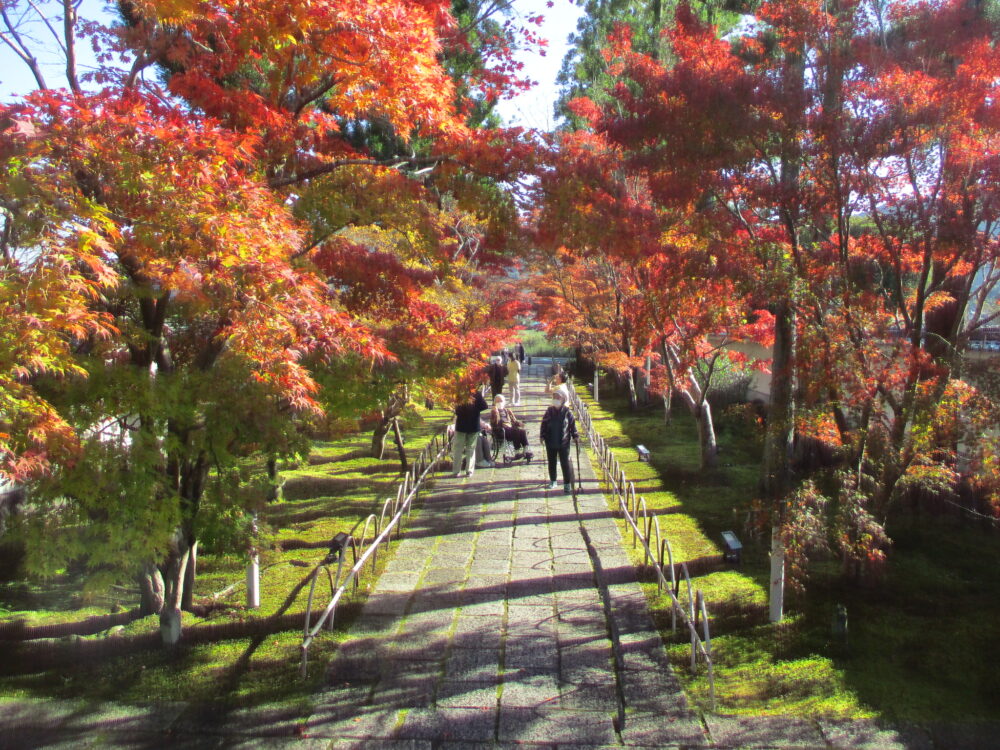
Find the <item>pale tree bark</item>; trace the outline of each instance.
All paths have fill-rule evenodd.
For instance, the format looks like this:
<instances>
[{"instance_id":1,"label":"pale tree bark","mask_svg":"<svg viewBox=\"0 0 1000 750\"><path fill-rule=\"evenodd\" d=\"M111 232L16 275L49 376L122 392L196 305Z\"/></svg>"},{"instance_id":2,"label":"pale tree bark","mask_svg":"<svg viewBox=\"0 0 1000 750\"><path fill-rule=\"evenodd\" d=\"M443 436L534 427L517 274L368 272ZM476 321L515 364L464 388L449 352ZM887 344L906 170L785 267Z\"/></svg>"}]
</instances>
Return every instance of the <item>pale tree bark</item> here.
<instances>
[{"instance_id":1,"label":"pale tree bark","mask_svg":"<svg viewBox=\"0 0 1000 750\"><path fill-rule=\"evenodd\" d=\"M676 393L686 406L694 418L698 429L701 463L701 468L712 468L716 466L718 449L711 406L707 399L707 387L703 389L693 371L688 371L681 387L671 387L665 399ZM661 351L667 371L667 381L674 384L676 371L680 363L676 351L664 340L661 345ZM669 402L665 400L665 408L668 415L670 407Z\"/></svg>"},{"instance_id":2,"label":"pale tree bark","mask_svg":"<svg viewBox=\"0 0 1000 750\"><path fill-rule=\"evenodd\" d=\"M142 616L146 616L160 613L164 603L164 582L159 568L151 562L146 564L143 570L137 577L141 592L140 605L140 612Z\"/></svg>"},{"instance_id":3,"label":"pale tree bark","mask_svg":"<svg viewBox=\"0 0 1000 750\"><path fill-rule=\"evenodd\" d=\"M371 456L381 461L384 457L385 445L389 432L393 430L395 421L402 413L409 400L409 392L407 383L402 385L391 395L385 408L382 413L382 418L374 430L372 437Z\"/></svg>"},{"instance_id":4,"label":"pale tree bark","mask_svg":"<svg viewBox=\"0 0 1000 750\"><path fill-rule=\"evenodd\" d=\"M397 418L392 421L394 438L401 464L401 472L406 472L408 468L408 461L399 424L399 419Z\"/></svg>"},{"instance_id":5,"label":"pale tree bark","mask_svg":"<svg viewBox=\"0 0 1000 750\"><path fill-rule=\"evenodd\" d=\"M164 604L160 613L160 629L164 647L173 648L179 643L182 631L181 603L184 593L187 568L190 557L190 550L182 534L178 533L175 537L174 544L164 570L165 597Z\"/></svg>"}]
</instances>

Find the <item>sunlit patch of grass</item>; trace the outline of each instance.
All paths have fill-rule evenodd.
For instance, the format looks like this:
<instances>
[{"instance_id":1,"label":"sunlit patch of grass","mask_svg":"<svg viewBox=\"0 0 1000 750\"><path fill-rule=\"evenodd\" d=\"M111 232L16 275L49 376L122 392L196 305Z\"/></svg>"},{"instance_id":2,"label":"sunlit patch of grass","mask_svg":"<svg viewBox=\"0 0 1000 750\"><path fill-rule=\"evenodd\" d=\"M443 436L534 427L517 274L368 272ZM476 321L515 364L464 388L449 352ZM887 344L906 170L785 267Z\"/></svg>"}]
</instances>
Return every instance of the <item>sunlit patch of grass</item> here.
<instances>
[{"instance_id":1,"label":"sunlit patch of grass","mask_svg":"<svg viewBox=\"0 0 1000 750\"><path fill-rule=\"evenodd\" d=\"M349 532L372 513L379 514L386 499L393 495L401 474L396 448L388 446L384 460L370 458L370 434L354 434L335 440L317 441L310 457L299 465L282 467L286 499L268 505L260 520L273 531L271 546L261 550L261 607L253 611L244 606L246 556L229 552L214 555L209 548L199 556L194 600L203 606L215 602L204 617L184 613L185 638L173 654L158 650L129 650L101 659L82 659L52 669L2 675L0 692L11 697L75 697L132 702L159 701L221 702L235 704L306 701L323 676L323 668L390 555L379 555L376 569L367 568L357 591L352 590L340 606L336 631L320 631L309 652L309 680L299 680L301 630L309 587L304 587L286 611L297 616L295 628L250 638L245 629L203 643L197 634L203 628L258 622L278 612L291 591L327 553L326 542L340 531ZM108 613L109 605L81 607L78 576L43 584L13 583L0 587L0 622L76 622L87 616ZM448 410L414 408L405 415L404 432L409 459L415 458L449 416ZM158 618L149 617L127 624L120 634L125 637L158 633ZM330 596L325 574L319 581L315 608L321 610ZM123 594L121 608L136 605L135 591ZM83 640L106 638L103 632ZM354 560L349 552L344 572Z\"/></svg>"}]
</instances>

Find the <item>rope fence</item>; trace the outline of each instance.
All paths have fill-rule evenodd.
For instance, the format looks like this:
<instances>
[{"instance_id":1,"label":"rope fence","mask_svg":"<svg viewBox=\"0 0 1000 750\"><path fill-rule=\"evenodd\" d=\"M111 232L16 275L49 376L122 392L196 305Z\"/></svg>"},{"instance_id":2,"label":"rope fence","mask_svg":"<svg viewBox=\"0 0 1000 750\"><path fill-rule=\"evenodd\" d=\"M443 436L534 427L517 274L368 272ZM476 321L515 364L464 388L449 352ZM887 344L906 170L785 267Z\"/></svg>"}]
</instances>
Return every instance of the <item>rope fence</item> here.
<instances>
[{"instance_id":1,"label":"rope fence","mask_svg":"<svg viewBox=\"0 0 1000 750\"><path fill-rule=\"evenodd\" d=\"M428 477L434 473L449 450L451 440L444 426L415 459L397 487L395 495L386 499L379 514L374 513L362 520L341 540L335 538L329 554L312 572L303 632L300 673L303 680L307 675L308 649L324 625L333 630L337 606L351 585L357 590L360 576L368 562L372 571L376 570L379 548L384 545L388 548L394 536L397 540L402 532L403 524ZM330 601L313 623L312 616L317 580L324 570L330 587ZM351 548L353 564L345 573L344 568L347 547ZM336 574L331 572L332 563L336 563ZM361 533L355 533L360 526Z\"/></svg>"},{"instance_id":2,"label":"rope fence","mask_svg":"<svg viewBox=\"0 0 1000 750\"><path fill-rule=\"evenodd\" d=\"M571 405L578 421L600 466L602 488L607 497L613 497L615 506L631 529L633 550L642 543L645 563L655 570L659 593L666 591L671 600L673 633L677 633L678 621L688 630L691 640L691 671L695 674L699 655L706 663L712 709L715 710L715 689L711 639L704 594L693 587L686 563L675 564L670 540L661 532L658 516L650 513L645 498L637 494L634 483L628 480L623 469L604 439L595 429L588 409L579 396L572 384L568 384L570 392ZM681 601L681 585L683 581L687 600Z\"/></svg>"}]
</instances>

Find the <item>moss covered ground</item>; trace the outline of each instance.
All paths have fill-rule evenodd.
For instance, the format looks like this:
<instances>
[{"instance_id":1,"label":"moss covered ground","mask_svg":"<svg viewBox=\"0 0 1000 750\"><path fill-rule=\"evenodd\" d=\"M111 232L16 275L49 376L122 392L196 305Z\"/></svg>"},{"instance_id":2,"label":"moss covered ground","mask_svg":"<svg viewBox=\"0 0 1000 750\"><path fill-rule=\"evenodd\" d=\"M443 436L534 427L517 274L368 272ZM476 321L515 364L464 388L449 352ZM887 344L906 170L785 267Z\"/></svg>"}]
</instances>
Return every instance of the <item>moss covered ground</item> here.
<instances>
[{"instance_id":1,"label":"moss covered ground","mask_svg":"<svg viewBox=\"0 0 1000 750\"><path fill-rule=\"evenodd\" d=\"M185 637L176 653L166 653L154 645L136 647L134 641L158 634L158 618L149 617L131 622L123 628L84 637L83 641L117 638L123 647L99 658L72 659L32 669L30 658L12 659L0 668L0 693L9 697L48 697L98 699L128 702L171 701L209 702L220 700L236 704L304 701L322 675L322 665L333 650L389 556L380 554L377 569L368 569L358 589L341 610L335 631L323 631L310 649L310 680L299 680L301 631L308 587L303 589L287 611L294 623L263 634L253 632L253 625L275 613L295 586L327 552L326 542L340 531L348 532L372 513L378 513L400 479L400 463L391 442L382 461L370 458L370 433L366 432L315 443L307 461L283 469L284 499L269 505L261 519L270 531L271 546L261 552L261 607L252 611L245 606L245 555L201 552L195 594L196 603L208 608L202 617L184 614ZM29 625L73 622L135 607L138 591L128 586L116 587L85 603L80 596L82 577L69 573L45 582L14 580L0 583L0 627L17 623ZM450 416L446 410L413 408L405 416L406 453L414 458ZM12 641L0 644L12 654L20 647ZM67 648L66 638L52 643L53 650ZM329 585L325 579L319 589L328 599Z\"/></svg>"},{"instance_id":2,"label":"moss covered ground","mask_svg":"<svg viewBox=\"0 0 1000 750\"><path fill-rule=\"evenodd\" d=\"M676 559L706 572L695 575L694 585L705 593L710 612L718 711L751 715L782 714L847 718L879 717L891 720L970 720L1000 717L1000 673L992 656L1000 636L1000 532L951 515L918 515L911 509L900 509L887 524L893 543L886 572L880 580L860 583L844 579L836 561L819 561L812 570L804 593L788 596L785 621L777 626L767 622L768 540L746 535L746 519L758 482L761 436L752 416L736 407L716 416L720 450L718 469L700 471L696 426L687 413L676 410L665 427L662 408L631 412L625 399L611 397L597 405L587 398L595 424L669 537ZM704 709L709 707L709 691L704 666L692 677L689 669L690 647L676 637L668 648L691 698ZM722 530L734 530L745 544L742 566L733 567L720 564ZM669 599L650 582L644 587L667 641L671 640ZM831 637L831 620L838 603L848 608L849 636L846 649ZM651 451L650 463L638 462L634 445L645 444Z\"/></svg>"}]
</instances>

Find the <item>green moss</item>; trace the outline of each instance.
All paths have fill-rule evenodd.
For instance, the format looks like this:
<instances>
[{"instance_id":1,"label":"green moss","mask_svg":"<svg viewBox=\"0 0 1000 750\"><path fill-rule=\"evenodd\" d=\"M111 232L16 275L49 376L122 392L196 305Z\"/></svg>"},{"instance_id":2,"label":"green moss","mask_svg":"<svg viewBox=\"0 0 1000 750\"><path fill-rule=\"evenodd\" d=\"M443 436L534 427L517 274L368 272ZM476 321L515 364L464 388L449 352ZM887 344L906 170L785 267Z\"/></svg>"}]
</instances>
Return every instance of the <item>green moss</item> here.
<instances>
[{"instance_id":1,"label":"green moss","mask_svg":"<svg viewBox=\"0 0 1000 750\"><path fill-rule=\"evenodd\" d=\"M391 555L378 555L378 567L366 570L360 586L349 594L338 610L337 631L322 631L309 650L310 680L299 680L301 630L309 588L304 587L287 611L295 620L290 629L252 638L244 624L259 622L278 611L291 591L326 554L326 542L340 531L350 531L372 513L378 514L400 480L400 464L393 446L381 461L369 457L370 434L354 434L338 440L318 441L308 459L299 465L284 467L285 500L269 504L259 520L271 530L271 544L261 551L261 608L253 611L244 607L246 556L203 549L199 557L194 601L209 608L203 617L184 614L185 639L172 655L156 649L124 651L110 658L73 660L42 672L25 665L0 675L0 692L9 696L68 697L134 702L161 701L223 702L232 705L305 701L322 678L324 665L344 635L365 595ZM112 607L127 608L137 605L136 591L117 590L102 598L102 604L82 607L79 576L68 575L45 583L13 582L0 586L0 623L18 621L33 624L78 621L89 615L107 614ZM407 454L414 459L448 417L448 411L415 409L407 412L404 430ZM149 617L127 624L122 636L158 634L158 618ZM324 576L318 589L317 608L325 606L330 590ZM105 638L103 632L86 640Z\"/></svg>"},{"instance_id":2,"label":"green moss","mask_svg":"<svg viewBox=\"0 0 1000 750\"><path fill-rule=\"evenodd\" d=\"M589 405L596 424L671 543L676 562L687 562L696 573L693 583L706 597L710 617L718 711L737 714L785 714L847 718L926 719L955 720L995 717L1000 713L1000 678L991 655L1000 633L1000 548L993 533L950 518L915 518L902 512L887 525L894 542L883 580L863 582L845 581L835 560L816 566L804 594L788 596L786 621L777 626L767 622L768 554L764 542L746 534L745 521L761 470L757 429L736 410L716 417L720 448L718 469L700 471L696 426L688 414L676 411L667 427L659 410L631 413L625 401L611 397ZM643 584L678 674L694 703L709 708L709 686L705 666L690 674L690 648L683 634L671 634L670 601L652 581ZM744 544L743 565L736 570L721 565L720 533L728 528L737 532ZM850 639L846 650L831 640L831 617L840 603L848 607ZM639 462L633 446L642 443L652 451L650 464ZM632 530L618 521L623 534L630 543ZM642 555L636 550L632 561L642 563Z\"/></svg>"}]
</instances>

